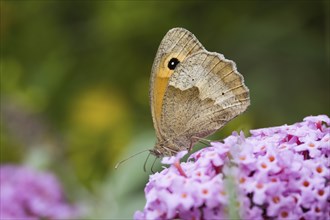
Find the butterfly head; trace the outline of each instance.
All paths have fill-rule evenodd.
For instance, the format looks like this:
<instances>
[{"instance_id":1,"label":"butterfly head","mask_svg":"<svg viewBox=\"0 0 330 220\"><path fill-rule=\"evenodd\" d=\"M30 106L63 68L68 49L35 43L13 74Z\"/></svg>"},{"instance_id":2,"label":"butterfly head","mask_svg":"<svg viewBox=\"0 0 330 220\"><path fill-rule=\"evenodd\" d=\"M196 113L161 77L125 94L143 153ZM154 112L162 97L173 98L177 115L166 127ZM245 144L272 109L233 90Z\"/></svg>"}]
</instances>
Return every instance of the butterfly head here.
<instances>
[{"instance_id":1,"label":"butterfly head","mask_svg":"<svg viewBox=\"0 0 330 220\"><path fill-rule=\"evenodd\" d=\"M163 141L157 141L156 145L155 146L151 151L150 149L150 153L157 157L171 156L176 155L179 150L178 149L176 145L173 141L169 140L165 140Z\"/></svg>"}]
</instances>

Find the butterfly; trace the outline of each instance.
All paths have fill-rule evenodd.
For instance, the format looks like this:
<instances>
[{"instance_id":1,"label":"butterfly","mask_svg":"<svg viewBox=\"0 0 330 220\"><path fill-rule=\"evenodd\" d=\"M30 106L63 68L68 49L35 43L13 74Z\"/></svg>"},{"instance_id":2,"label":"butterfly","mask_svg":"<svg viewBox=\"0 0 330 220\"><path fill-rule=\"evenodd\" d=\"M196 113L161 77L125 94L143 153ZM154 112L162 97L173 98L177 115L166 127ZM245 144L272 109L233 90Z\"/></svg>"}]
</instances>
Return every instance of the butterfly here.
<instances>
[{"instance_id":1,"label":"butterfly","mask_svg":"<svg viewBox=\"0 0 330 220\"><path fill-rule=\"evenodd\" d=\"M157 139L155 146L150 152L157 157L168 156L173 156L178 152L184 150L190 150L196 142L200 139L208 136L224 126L228 122L245 111L250 104L249 90L244 83L243 76L237 71L236 64L219 53L207 51L193 34L187 30L182 28L173 28L167 32L160 44L152 67L149 92L152 117Z\"/></svg>"}]
</instances>

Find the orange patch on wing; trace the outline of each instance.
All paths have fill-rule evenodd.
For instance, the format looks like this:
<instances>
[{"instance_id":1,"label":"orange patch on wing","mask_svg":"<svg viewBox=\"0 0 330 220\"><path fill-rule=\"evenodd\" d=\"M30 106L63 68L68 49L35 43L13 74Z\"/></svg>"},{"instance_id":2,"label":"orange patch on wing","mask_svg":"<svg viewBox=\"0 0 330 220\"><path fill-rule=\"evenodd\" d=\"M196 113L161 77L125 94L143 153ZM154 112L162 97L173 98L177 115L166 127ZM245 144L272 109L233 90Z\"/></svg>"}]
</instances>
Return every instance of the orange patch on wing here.
<instances>
[{"instance_id":1,"label":"orange patch on wing","mask_svg":"<svg viewBox=\"0 0 330 220\"><path fill-rule=\"evenodd\" d=\"M164 57L160 63L159 69L157 71L154 84L154 92L153 97L154 103L154 111L157 123L158 124L159 124L162 110L163 101L166 90L168 86L169 80L174 71L175 70L170 70L168 67L168 62L169 62L171 58L177 58L181 63L186 57L186 56L178 54L171 54L166 57Z\"/></svg>"},{"instance_id":2,"label":"orange patch on wing","mask_svg":"<svg viewBox=\"0 0 330 220\"><path fill-rule=\"evenodd\" d=\"M167 70L163 68L161 68L159 72L157 74L155 79L154 90L154 103L155 115L157 123L159 124L162 110L162 105L165 92L168 85L169 77L172 75L173 71Z\"/></svg>"}]
</instances>

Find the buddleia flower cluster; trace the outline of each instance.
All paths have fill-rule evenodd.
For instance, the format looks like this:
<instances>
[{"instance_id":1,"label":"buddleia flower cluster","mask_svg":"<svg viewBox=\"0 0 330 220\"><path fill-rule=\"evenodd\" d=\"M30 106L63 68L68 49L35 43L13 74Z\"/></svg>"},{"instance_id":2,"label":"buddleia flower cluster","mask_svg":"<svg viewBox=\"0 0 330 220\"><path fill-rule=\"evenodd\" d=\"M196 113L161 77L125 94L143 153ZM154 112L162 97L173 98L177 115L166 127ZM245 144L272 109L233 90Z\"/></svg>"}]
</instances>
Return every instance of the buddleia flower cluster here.
<instances>
[{"instance_id":1,"label":"buddleia flower cluster","mask_svg":"<svg viewBox=\"0 0 330 220\"><path fill-rule=\"evenodd\" d=\"M54 175L47 173L38 172L29 168L13 165L2 165L0 168L0 219L7 220L19 220L24 219L35 220L46 219L44 220L57 219L73 219L78 217L78 210L66 200L60 184Z\"/></svg>"},{"instance_id":2,"label":"buddleia flower cluster","mask_svg":"<svg viewBox=\"0 0 330 220\"><path fill-rule=\"evenodd\" d=\"M133 219L225 219L230 217L229 210L234 208L241 219L298 219L302 220L315 219L330 219L330 175L329 171L330 165L329 161L330 151L330 118L325 115L307 117L301 122L290 125L251 130L251 137L244 137L243 133L234 133L221 142L213 142L210 147L204 148L194 153L184 163L179 160L188 152L184 151L173 157L164 157L161 163L169 165L160 172L151 175L145 189L146 203L143 210L135 212ZM234 203L230 203L233 199L229 189L234 187ZM231 185L226 184L230 176L233 180Z\"/></svg>"}]
</instances>

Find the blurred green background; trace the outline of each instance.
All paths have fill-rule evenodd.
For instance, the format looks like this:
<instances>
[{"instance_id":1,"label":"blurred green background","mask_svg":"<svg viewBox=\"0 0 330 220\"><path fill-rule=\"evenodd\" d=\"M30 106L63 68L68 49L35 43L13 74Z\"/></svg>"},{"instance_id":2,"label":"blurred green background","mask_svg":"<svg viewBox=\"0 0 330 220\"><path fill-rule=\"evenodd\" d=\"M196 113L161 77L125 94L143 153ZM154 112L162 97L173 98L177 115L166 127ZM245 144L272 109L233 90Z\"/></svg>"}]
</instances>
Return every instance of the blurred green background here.
<instances>
[{"instance_id":1,"label":"blurred green background","mask_svg":"<svg viewBox=\"0 0 330 220\"><path fill-rule=\"evenodd\" d=\"M149 1L5 1L1 0L1 163L23 164L54 172L62 182L70 200L82 206L87 217L104 219L131 218L135 210L142 209L145 203L143 189L150 173L144 173L142 168L147 153L133 158L115 170L114 165L120 160L139 151L153 147L155 137L153 129L148 96L150 71L156 51L162 38L171 27L183 27L194 33L207 50L223 53L227 58L235 61L251 92L252 103L247 112L235 119L211 139L221 139L235 130L247 131L252 128L268 127L301 121L307 115L330 114L329 32L329 1L321 1ZM159 163L155 166L160 169Z\"/></svg>"}]
</instances>

